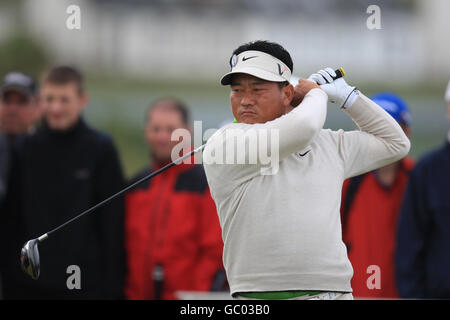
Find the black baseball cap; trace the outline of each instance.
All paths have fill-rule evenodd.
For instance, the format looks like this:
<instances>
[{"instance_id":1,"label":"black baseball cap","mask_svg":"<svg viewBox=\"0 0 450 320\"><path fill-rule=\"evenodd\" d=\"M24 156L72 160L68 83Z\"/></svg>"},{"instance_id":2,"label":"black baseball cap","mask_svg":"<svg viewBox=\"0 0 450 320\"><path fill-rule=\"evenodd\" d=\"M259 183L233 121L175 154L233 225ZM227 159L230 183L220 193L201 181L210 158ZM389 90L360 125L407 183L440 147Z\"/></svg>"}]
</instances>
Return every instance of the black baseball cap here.
<instances>
[{"instance_id":1,"label":"black baseball cap","mask_svg":"<svg viewBox=\"0 0 450 320\"><path fill-rule=\"evenodd\" d=\"M7 92L13 91L18 92L24 95L28 96L32 96L36 95L37 88L36 83L32 77L25 74L21 72L10 72L4 77L2 85L0 91L2 96Z\"/></svg>"}]
</instances>

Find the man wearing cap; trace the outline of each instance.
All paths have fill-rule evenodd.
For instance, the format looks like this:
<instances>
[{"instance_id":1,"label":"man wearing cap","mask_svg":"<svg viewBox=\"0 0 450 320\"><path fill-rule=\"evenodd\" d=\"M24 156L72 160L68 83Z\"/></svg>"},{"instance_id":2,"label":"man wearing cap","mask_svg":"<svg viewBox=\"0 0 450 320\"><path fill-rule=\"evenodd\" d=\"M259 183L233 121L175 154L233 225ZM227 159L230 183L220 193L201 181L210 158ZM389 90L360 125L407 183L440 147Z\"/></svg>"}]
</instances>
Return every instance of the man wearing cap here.
<instances>
[{"instance_id":1,"label":"man wearing cap","mask_svg":"<svg viewBox=\"0 0 450 320\"><path fill-rule=\"evenodd\" d=\"M10 146L17 136L32 131L40 116L40 111L36 97L36 84L33 78L20 72L10 72L4 77L2 85L0 89L0 206L5 193L6 195L7 179L9 169L10 159Z\"/></svg>"},{"instance_id":2,"label":"man wearing cap","mask_svg":"<svg viewBox=\"0 0 450 320\"><path fill-rule=\"evenodd\" d=\"M450 279L449 274L450 264L450 136L450 130L443 146L424 155L417 163L410 176L400 215L395 260L395 272L398 290L401 297L406 298L429 298L450 299ZM447 107L447 118L450 124L450 81L445 96Z\"/></svg>"},{"instance_id":3,"label":"man wearing cap","mask_svg":"<svg viewBox=\"0 0 450 320\"><path fill-rule=\"evenodd\" d=\"M6 195L11 161L11 150L12 142L20 135L32 131L40 116L40 111L36 97L36 84L33 78L21 72L10 72L4 77L3 82L0 88L0 212L4 212L3 201ZM1 215L0 220L1 229L0 231L2 239L8 239L8 222ZM0 251L4 254L4 249L0 247Z\"/></svg>"},{"instance_id":4,"label":"man wearing cap","mask_svg":"<svg viewBox=\"0 0 450 320\"><path fill-rule=\"evenodd\" d=\"M257 41L240 46L234 51L231 60L231 71L222 78L221 84L231 86L230 103L237 122L222 127L208 141L203 154L206 175L218 212L224 243L223 259L232 296L238 298L261 299L352 299L350 282L352 270L342 238L339 210L342 184L345 179L376 169L403 158L409 151L410 143L400 126L389 114L341 78L336 80L335 72L328 68L310 76L309 80L301 79L295 88L289 83L294 65L288 52L278 44L265 41ZM360 129L356 131L322 129L326 116L328 100L334 102L350 116ZM228 135L233 130L241 133L237 136L245 141L244 147L237 150L240 163L226 154L235 147L236 135ZM270 156L279 159L268 171L264 148L268 145L278 150ZM220 154L224 154L225 162L218 161ZM291 104L295 108L286 114Z\"/></svg>"},{"instance_id":5,"label":"man wearing cap","mask_svg":"<svg viewBox=\"0 0 450 320\"><path fill-rule=\"evenodd\" d=\"M29 76L19 72L10 72L4 78L3 83L0 89L0 206L6 193L7 181L10 159L10 143L19 135L28 132L33 128L40 115L38 105L36 102L36 85L34 80Z\"/></svg>"},{"instance_id":6,"label":"man wearing cap","mask_svg":"<svg viewBox=\"0 0 450 320\"><path fill-rule=\"evenodd\" d=\"M398 298L394 275L394 252L398 217L402 200L410 172L413 167L413 159L407 157L373 171L346 180L343 187L341 207L343 237L354 272L352 282L353 296L363 298ZM391 93L379 93L370 98L385 110L399 123L406 135L410 137L410 124L411 118L408 106L399 96Z\"/></svg>"},{"instance_id":7,"label":"man wearing cap","mask_svg":"<svg viewBox=\"0 0 450 320\"><path fill-rule=\"evenodd\" d=\"M33 129L40 116L40 109L39 109L36 97L36 84L32 77L29 76L20 72L10 72L4 78L1 89L0 110L0 131L8 137L10 141L14 140L18 135L28 132Z\"/></svg>"}]
</instances>

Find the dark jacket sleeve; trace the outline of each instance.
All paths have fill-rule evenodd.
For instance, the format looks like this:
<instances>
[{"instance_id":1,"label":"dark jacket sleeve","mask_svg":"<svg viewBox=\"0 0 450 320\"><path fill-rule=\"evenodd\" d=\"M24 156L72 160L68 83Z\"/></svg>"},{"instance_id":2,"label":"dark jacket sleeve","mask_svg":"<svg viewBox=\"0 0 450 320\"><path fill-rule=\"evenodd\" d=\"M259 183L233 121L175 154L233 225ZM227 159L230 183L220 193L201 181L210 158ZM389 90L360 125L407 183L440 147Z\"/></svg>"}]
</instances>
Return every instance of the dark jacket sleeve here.
<instances>
[{"instance_id":1,"label":"dark jacket sleeve","mask_svg":"<svg viewBox=\"0 0 450 320\"><path fill-rule=\"evenodd\" d=\"M124 197L120 196L102 207L96 214L98 232L101 246L101 260L103 273L103 277L99 283L102 287L102 293L105 298L110 299L119 299L123 298L123 292L125 269L124 228ZM109 197L120 190L124 187L124 179L119 157L118 153L112 142L109 138L105 138L102 145L96 172L95 191L96 198L95 201L97 203Z\"/></svg>"},{"instance_id":2,"label":"dark jacket sleeve","mask_svg":"<svg viewBox=\"0 0 450 320\"><path fill-rule=\"evenodd\" d=\"M406 298L421 298L425 297L426 293L425 279L426 275L426 256L427 240L430 228L430 220L431 216L428 208L425 175L423 167L417 166L413 171L410 177L401 211L398 225L397 240L397 244L395 256L395 273L398 291L401 297Z\"/></svg>"},{"instance_id":3,"label":"dark jacket sleeve","mask_svg":"<svg viewBox=\"0 0 450 320\"><path fill-rule=\"evenodd\" d=\"M9 154L8 149L7 142L4 136L0 134L0 207L3 202L6 192L8 181Z\"/></svg>"},{"instance_id":4,"label":"dark jacket sleeve","mask_svg":"<svg viewBox=\"0 0 450 320\"><path fill-rule=\"evenodd\" d=\"M21 233L19 214L21 204L19 194L19 190L21 178L21 173L19 169L19 160L17 144L15 144L10 148L8 148L9 156L9 167L8 178L6 182L6 188L7 192L3 202L0 207L0 235L1 267L3 275L3 281L6 282L8 278L12 278L12 275L17 275L18 268L16 262L22 245L25 240Z\"/></svg>"}]
</instances>

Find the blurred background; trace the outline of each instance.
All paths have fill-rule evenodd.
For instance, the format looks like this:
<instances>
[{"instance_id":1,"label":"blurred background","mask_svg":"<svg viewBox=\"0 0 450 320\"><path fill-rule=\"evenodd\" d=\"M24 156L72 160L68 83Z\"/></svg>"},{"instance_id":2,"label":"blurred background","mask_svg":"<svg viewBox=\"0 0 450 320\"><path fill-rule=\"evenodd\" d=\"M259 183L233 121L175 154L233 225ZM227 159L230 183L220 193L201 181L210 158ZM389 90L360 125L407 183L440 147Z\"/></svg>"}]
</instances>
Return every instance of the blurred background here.
<instances>
[{"instance_id":1,"label":"blurred background","mask_svg":"<svg viewBox=\"0 0 450 320\"><path fill-rule=\"evenodd\" d=\"M294 61L294 75L305 77L325 66L345 67L347 81L369 96L380 91L390 91L400 94L408 103L412 111L412 144L411 155L416 158L433 147L443 144L449 126L445 116L444 90L450 77L450 42L448 36L450 29L450 1L444 0L413 1L337 0L278 0L90 0L0 0L0 76L11 70L20 70L38 77L43 68L56 64L69 64L77 66L85 73L90 100L85 116L92 125L111 134L120 150L123 164L128 177L148 164L148 151L142 134L145 110L153 100L166 96L175 96L183 100L192 108L192 120L203 120L203 130L219 127L222 122L233 120L228 100L229 89L219 85L219 79L229 68L228 61L233 50L242 43L260 39L279 42L290 52ZM352 129L354 124L342 112L330 106L326 127ZM70 5L78 5L81 11L81 29L68 29L65 22L71 14L66 11ZM381 10L381 29L370 30L366 24L371 14L366 11L369 5L377 5Z\"/></svg>"}]
</instances>

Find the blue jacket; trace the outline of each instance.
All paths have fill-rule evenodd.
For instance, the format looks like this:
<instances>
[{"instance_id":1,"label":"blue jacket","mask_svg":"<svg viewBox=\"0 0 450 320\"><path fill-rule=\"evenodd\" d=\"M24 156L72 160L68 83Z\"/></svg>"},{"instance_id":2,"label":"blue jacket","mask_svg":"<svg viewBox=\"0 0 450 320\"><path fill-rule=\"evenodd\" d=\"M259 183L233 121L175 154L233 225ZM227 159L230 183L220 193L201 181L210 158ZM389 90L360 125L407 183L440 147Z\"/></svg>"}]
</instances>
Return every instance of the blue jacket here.
<instances>
[{"instance_id":1,"label":"blue jacket","mask_svg":"<svg viewBox=\"0 0 450 320\"><path fill-rule=\"evenodd\" d=\"M398 224L397 244L395 260L396 278L398 290L401 297L408 298L450 298L450 144L448 140L444 146L427 154L418 162L411 175L405 196Z\"/></svg>"}]
</instances>

